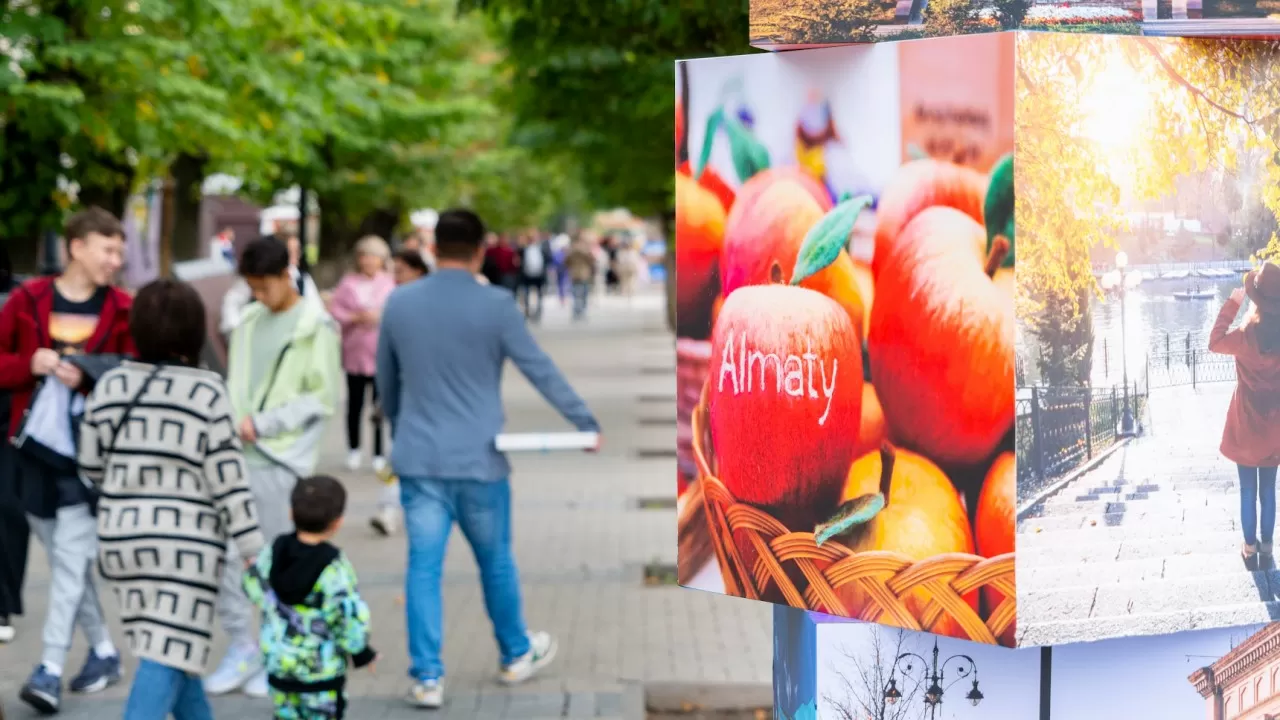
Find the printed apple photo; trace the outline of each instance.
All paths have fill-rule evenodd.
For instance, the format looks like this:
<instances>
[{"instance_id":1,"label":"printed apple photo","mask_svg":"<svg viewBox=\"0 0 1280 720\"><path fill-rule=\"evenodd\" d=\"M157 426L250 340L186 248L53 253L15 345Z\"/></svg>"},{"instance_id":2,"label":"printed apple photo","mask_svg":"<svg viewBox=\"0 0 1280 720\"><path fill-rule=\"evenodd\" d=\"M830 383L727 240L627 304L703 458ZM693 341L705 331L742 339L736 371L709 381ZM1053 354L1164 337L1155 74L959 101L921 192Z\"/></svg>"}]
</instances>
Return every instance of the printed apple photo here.
<instances>
[{"instance_id":1,"label":"printed apple photo","mask_svg":"<svg viewBox=\"0 0 1280 720\"><path fill-rule=\"evenodd\" d=\"M1013 645L1016 616L1014 569L1014 405L1012 36L988 35L934 41L688 61L677 64L676 243L679 423L682 427L678 579L689 587L986 643Z\"/></svg>"}]
</instances>

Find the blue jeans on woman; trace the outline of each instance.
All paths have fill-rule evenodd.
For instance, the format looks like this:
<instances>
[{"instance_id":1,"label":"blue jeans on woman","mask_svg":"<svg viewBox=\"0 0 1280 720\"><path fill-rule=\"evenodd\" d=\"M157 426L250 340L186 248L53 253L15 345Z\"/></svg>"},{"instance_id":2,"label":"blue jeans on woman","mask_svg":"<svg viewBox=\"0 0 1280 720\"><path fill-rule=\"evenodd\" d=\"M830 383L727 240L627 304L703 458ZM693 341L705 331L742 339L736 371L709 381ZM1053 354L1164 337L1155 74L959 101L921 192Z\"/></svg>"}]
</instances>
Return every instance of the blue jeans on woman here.
<instances>
[{"instance_id":1,"label":"blue jeans on woman","mask_svg":"<svg viewBox=\"0 0 1280 720\"><path fill-rule=\"evenodd\" d=\"M1258 543L1258 528L1257 505L1261 500L1261 541L1268 544L1272 542L1276 513L1276 489L1277 467L1253 467L1237 465L1241 491L1241 522L1245 544L1255 547Z\"/></svg>"},{"instance_id":2,"label":"blue jeans on woman","mask_svg":"<svg viewBox=\"0 0 1280 720\"><path fill-rule=\"evenodd\" d=\"M171 715L178 720L213 720L214 716L205 694L201 679L182 671L143 658L137 669L123 715L123 720L165 720Z\"/></svg>"},{"instance_id":3,"label":"blue jeans on woman","mask_svg":"<svg viewBox=\"0 0 1280 720\"><path fill-rule=\"evenodd\" d=\"M472 549L479 567L486 609L493 625L502 663L509 664L528 653L530 645L523 616L519 580L512 549L510 484L508 480L488 481L418 477L400 477L400 484L405 528L409 543L408 570L406 576L406 608L409 652L411 659L410 674L419 682L443 679L444 673L441 652L443 626L441 578L447 543L455 520Z\"/></svg>"}]
</instances>

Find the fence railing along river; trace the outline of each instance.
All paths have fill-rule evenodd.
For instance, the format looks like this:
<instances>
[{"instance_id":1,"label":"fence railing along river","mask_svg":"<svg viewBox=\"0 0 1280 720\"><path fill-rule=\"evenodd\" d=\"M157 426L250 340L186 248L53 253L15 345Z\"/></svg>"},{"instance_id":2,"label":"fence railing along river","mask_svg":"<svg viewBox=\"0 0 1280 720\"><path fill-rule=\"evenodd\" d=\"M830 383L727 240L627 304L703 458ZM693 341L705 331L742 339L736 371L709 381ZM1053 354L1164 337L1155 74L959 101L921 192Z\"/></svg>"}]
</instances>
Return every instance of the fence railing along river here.
<instances>
[{"instance_id":1,"label":"fence railing along river","mask_svg":"<svg viewBox=\"0 0 1280 720\"><path fill-rule=\"evenodd\" d=\"M1201 349L1187 349L1181 352L1153 353L1144 358L1141 367L1131 369L1129 392L1121 384L1099 387L1054 387L1042 386L1020 387L1016 389L1016 445L1019 505L1025 503L1055 482L1109 449L1124 438L1122 424L1126 402L1132 413L1135 433L1141 434L1150 406L1151 395L1167 388L1236 381L1235 358Z\"/></svg>"}]
</instances>

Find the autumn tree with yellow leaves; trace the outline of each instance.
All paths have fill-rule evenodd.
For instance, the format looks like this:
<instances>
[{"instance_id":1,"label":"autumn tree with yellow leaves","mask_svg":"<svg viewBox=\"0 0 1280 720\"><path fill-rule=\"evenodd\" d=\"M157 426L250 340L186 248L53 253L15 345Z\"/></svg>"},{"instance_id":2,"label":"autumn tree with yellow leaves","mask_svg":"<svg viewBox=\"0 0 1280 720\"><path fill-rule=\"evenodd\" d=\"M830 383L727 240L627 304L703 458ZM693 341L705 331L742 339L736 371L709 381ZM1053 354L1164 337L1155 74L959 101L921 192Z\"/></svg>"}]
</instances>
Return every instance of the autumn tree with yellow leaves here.
<instances>
[{"instance_id":1,"label":"autumn tree with yellow leaves","mask_svg":"<svg viewBox=\"0 0 1280 720\"><path fill-rule=\"evenodd\" d=\"M1244 169L1259 171L1258 200L1274 216L1280 213L1280 43L1242 40L1202 41L1045 33L1019 36L1016 73L1017 178L1019 251L1017 310L1025 328L1038 340L1035 354L1043 383L1080 385L1089 383L1093 336L1087 307L1099 290L1091 268L1099 247L1115 251L1120 234L1130 231L1124 218L1127 204L1173 195L1179 178L1208 171L1232 176ZM1256 239L1257 258L1280 256L1280 240L1275 236ZM1244 168L1247 162L1260 162L1261 168Z\"/></svg>"}]
</instances>

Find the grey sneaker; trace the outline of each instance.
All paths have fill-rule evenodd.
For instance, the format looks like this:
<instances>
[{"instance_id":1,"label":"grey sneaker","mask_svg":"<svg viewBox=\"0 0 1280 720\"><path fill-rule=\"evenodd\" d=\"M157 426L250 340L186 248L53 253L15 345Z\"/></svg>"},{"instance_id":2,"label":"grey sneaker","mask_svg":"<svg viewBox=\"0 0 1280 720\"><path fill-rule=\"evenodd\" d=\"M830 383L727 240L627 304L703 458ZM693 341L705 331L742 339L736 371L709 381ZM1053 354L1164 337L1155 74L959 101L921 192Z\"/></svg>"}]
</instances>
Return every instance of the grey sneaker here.
<instances>
[{"instance_id":1,"label":"grey sneaker","mask_svg":"<svg viewBox=\"0 0 1280 720\"><path fill-rule=\"evenodd\" d=\"M529 634L530 649L525 655L502 668L500 677L503 684L514 685L527 681L551 663L555 656L558 646L555 638L545 632L533 632Z\"/></svg>"},{"instance_id":2,"label":"grey sneaker","mask_svg":"<svg viewBox=\"0 0 1280 720\"><path fill-rule=\"evenodd\" d=\"M440 709L443 705L443 680L426 680L414 684L410 690L408 701L413 707L428 709Z\"/></svg>"}]
</instances>

